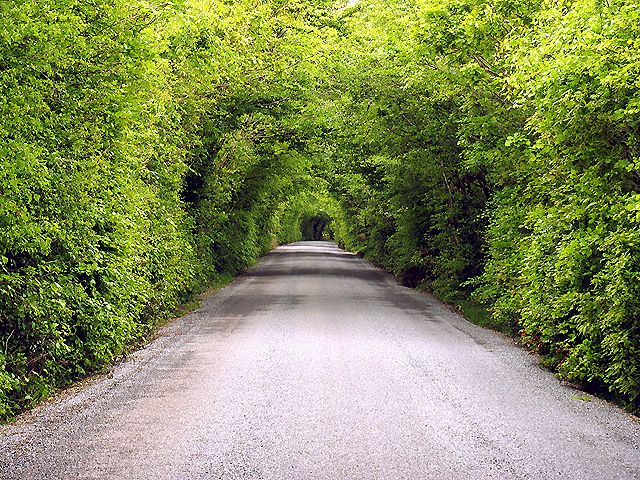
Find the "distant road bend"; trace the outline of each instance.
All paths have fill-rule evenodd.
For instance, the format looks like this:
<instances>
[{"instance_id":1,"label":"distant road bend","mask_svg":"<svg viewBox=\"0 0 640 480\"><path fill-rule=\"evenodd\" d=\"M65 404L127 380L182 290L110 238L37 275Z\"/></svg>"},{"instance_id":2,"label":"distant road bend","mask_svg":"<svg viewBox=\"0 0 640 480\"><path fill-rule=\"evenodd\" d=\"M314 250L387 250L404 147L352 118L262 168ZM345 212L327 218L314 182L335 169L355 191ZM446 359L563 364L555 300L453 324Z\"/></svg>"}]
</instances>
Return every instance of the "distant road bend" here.
<instances>
[{"instance_id":1,"label":"distant road bend","mask_svg":"<svg viewBox=\"0 0 640 480\"><path fill-rule=\"evenodd\" d=\"M551 374L537 367L535 359L500 335L472 325L432 297L397 285L390 276L328 242L302 242L278 248L236 281L204 302L201 308L166 327L158 339L113 369L112 374L78 386L0 430L0 479L271 479L275 480L406 479L569 479L626 480L640 478L640 424L617 408L560 384Z\"/></svg>"}]
</instances>

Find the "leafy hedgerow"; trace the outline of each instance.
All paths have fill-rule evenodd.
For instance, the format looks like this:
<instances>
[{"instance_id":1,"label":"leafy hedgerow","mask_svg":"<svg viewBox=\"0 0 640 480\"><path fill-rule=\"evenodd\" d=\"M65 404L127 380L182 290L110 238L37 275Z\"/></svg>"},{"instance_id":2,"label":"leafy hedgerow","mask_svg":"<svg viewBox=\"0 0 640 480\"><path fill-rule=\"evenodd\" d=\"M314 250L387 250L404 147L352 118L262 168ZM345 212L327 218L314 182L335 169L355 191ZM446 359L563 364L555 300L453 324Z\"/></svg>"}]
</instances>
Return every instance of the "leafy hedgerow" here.
<instances>
[{"instance_id":1,"label":"leafy hedgerow","mask_svg":"<svg viewBox=\"0 0 640 480\"><path fill-rule=\"evenodd\" d=\"M285 67L305 52L297 51L296 29L289 36L276 33L303 21L298 12L271 5L187 2L76 0L30 2L17 0L3 3L0 12L0 167L0 417L7 418L78 377L95 370L119 356L180 303L220 274L242 270L270 246L280 230L292 230L286 219L276 221L279 207L302 188L289 177L303 174L304 156L287 153L290 130L282 120L289 105L282 101L299 90L304 79Z\"/></svg>"},{"instance_id":2,"label":"leafy hedgerow","mask_svg":"<svg viewBox=\"0 0 640 480\"><path fill-rule=\"evenodd\" d=\"M484 303L500 328L514 332L564 378L611 394L637 412L640 407L640 94L640 11L634 1L401 0L348 2L253 1L57 0L51 3L14 0L0 4L0 263L0 417L9 417L57 388L121 355L162 317L219 274L238 272L277 242L301 239L321 222L338 243L363 253L403 278L404 284L430 289L446 299L474 298Z\"/></svg>"},{"instance_id":3,"label":"leafy hedgerow","mask_svg":"<svg viewBox=\"0 0 640 480\"><path fill-rule=\"evenodd\" d=\"M630 1L533 2L452 0L441 2L387 2L386 7L364 1L349 23L349 37L333 64L339 92L331 108L324 108L325 121L334 130L323 160L334 166L327 178L345 213L347 226L343 243L364 253L401 276L407 285L421 285L450 300L471 295L491 310L495 323L519 333L524 344L536 351L564 378L610 394L636 411L640 406L640 333L638 211L640 144L640 27L638 5Z\"/></svg>"}]
</instances>

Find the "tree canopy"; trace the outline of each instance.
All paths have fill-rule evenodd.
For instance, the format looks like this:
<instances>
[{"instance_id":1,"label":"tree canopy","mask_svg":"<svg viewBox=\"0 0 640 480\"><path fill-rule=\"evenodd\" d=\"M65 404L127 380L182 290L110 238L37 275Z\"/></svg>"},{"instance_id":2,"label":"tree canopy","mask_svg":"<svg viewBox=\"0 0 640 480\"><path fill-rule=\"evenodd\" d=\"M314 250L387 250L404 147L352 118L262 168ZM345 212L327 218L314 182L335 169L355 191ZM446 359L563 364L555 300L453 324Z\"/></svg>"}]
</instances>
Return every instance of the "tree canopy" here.
<instances>
[{"instance_id":1,"label":"tree canopy","mask_svg":"<svg viewBox=\"0 0 640 480\"><path fill-rule=\"evenodd\" d=\"M363 0L358 2L283 0L57 0L50 2L11 0L0 6L0 417L9 417L69 382L114 360L181 304L222 275L239 272L278 243L328 236L401 277L406 285L430 289L445 300L473 299L567 380L602 391L638 412L640 401L640 7L632 0Z\"/></svg>"}]
</instances>

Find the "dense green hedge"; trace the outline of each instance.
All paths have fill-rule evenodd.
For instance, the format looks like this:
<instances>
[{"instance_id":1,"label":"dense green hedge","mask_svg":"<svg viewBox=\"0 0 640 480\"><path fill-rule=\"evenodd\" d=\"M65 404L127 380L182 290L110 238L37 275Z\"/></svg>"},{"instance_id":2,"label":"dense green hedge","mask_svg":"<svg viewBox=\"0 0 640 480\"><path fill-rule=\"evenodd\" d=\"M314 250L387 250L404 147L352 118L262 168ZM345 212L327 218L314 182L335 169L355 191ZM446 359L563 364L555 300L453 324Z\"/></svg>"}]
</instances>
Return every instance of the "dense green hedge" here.
<instances>
[{"instance_id":1,"label":"dense green hedge","mask_svg":"<svg viewBox=\"0 0 640 480\"><path fill-rule=\"evenodd\" d=\"M150 1L60 0L53 2L9 1L0 6L0 232L0 418L33 404L52 390L112 360L145 334L161 318L223 272L238 272L271 247L281 232L295 228L276 216L278 208L300 190L294 178L303 174L304 155L288 144L293 133L284 120L304 80L291 66L303 52L296 50L296 22L306 22L300 7L264 3L257 7L250 2L181 2L169 4Z\"/></svg>"},{"instance_id":2,"label":"dense green hedge","mask_svg":"<svg viewBox=\"0 0 640 480\"><path fill-rule=\"evenodd\" d=\"M1 103L0 108L0 147L2 151L0 222L1 299L0 324L4 347L0 353L0 416L9 413L14 406L35 402L61 379L76 376L122 352L130 342L139 337L154 315L171 307L194 277L195 253L190 243L189 220L183 213L177 187L186 165L174 139L163 134L174 127L175 106L162 95L168 79L156 76L157 58L141 31L148 11L135 3L10 2L2 6L1 58L6 59L0 72Z\"/></svg>"},{"instance_id":3,"label":"dense green hedge","mask_svg":"<svg viewBox=\"0 0 640 480\"><path fill-rule=\"evenodd\" d=\"M178 305L223 273L237 273L278 242L302 239L314 218L333 218L325 233L344 246L362 252L403 278L404 284L431 289L446 299L476 298L566 379L606 391L635 409L640 408L640 174L640 9L631 1L400 0L347 2L283 0L181 0L172 4L150 0L57 0L53 2L10 1L0 7L0 417L10 416L55 389L119 356Z\"/></svg>"},{"instance_id":4,"label":"dense green hedge","mask_svg":"<svg viewBox=\"0 0 640 480\"><path fill-rule=\"evenodd\" d=\"M450 300L472 296L487 305L498 324L510 325L528 347L545 355L544 361L567 379L611 394L637 410L640 404L640 255L638 203L640 198L640 11L633 1L534 2L450 0L428 2L363 2L353 15L342 55L332 63L341 81L334 108L325 110L325 120L334 130L325 160L335 166L328 178L345 211L350 229L345 242L401 276L408 285L419 284Z\"/></svg>"},{"instance_id":5,"label":"dense green hedge","mask_svg":"<svg viewBox=\"0 0 640 480\"><path fill-rule=\"evenodd\" d=\"M567 8L556 6L538 12L535 27L509 44L511 72L507 82L512 88L512 100L527 113L526 125L505 139L505 144L520 154L495 198L489 231L489 262L480 282L479 297L491 300L497 316L508 316L518 323L525 343L550 356L546 359L568 379L594 385L604 385L638 408L640 401L640 218L637 214L640 189L640 76L640 10L631 2L613 2L610 6L584 1ZM499 248L506 241L510 248Z\"/></svg>"}]
</instances>

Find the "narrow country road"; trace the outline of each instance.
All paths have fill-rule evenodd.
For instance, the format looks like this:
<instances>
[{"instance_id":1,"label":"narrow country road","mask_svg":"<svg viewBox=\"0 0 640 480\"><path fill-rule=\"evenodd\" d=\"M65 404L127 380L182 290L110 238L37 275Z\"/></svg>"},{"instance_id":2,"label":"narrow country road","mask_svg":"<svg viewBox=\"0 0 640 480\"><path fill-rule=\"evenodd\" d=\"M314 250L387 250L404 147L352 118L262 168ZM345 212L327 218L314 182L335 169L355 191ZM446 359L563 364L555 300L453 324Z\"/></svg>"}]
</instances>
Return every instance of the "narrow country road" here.
<instances>
[{"instance_id":1,"label":"narrow country road","mask_svg":"<svg viewBox=\"0 0 640 480\"><path fill-rule=\"evenodd\" d=\"M617 408L560 384L551 374L539 368L534 358L500 335L472 325L431 297L397 285L390 276L328 242L302 242L278 248L228 287L209 298L200 309L165 328L158 339L113 369L113 373L78 386L0 430L0 479L294 479L298 480L382 479L576 479L640 479L640 424Z\"/></svg>"}]
</instances>

